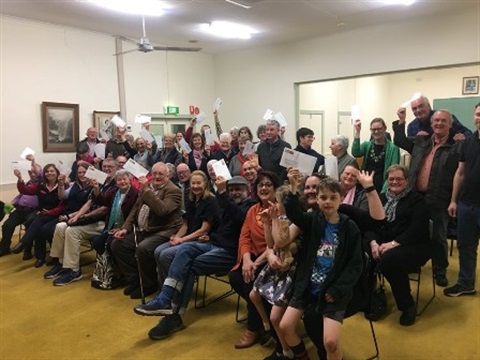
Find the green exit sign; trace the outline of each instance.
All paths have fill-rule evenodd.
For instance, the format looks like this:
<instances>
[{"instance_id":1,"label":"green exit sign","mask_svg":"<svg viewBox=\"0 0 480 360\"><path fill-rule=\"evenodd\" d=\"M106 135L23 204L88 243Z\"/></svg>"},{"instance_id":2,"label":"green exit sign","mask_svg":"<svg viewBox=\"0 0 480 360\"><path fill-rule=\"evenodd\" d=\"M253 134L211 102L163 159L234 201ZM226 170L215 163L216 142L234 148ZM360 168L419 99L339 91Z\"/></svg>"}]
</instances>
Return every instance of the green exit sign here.
<instances>
[{"instance_id":1,"label":"green exit sign","mask_svg":"<svg viewBox=\"0 0 480 360\"><path fill-rule=\"evenodd\" d=\"M170 115L178 115L179 113L179 107L171 106L166 106L165 109L165 114Z\"/></svg>"}]
</instances>

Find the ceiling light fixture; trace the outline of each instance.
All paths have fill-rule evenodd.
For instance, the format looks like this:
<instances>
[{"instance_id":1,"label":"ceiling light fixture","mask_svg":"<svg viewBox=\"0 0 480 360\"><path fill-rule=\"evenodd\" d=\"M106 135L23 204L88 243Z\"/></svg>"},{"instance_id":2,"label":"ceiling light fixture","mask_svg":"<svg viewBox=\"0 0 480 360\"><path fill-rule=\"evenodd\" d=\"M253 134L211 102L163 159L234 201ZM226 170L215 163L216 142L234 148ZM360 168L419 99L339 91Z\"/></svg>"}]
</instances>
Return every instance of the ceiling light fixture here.
<instances>
[{"instance_id":1,"label":"ceiling light fixture","mask_svg":"<svg viewBox=\"0 0 480 360\"><path fill-rule=\"evenodd\" d=\"M246 5L236 1L232 0L224 0L227 2L237 6L241 7L245 9L250 9L251 7L250 5Z\"/></svg>"},{"instance_id":2,"label":"ceiling light fixture","mask_svg":"<svg viewBox=\"0 0 480 360\"><path fill-rule=\"evenodd\" d=\"M163 15L166 9L171 8L161 1L155 0L87 0L96 5L112 10L129 14L141 15L150 16L159 16Z\"/></svg>"},{"instance_id":3,"label":"ceiling light fixture","mask_svg":"<svg viewBox=\"0 0 480 360\"><path fill-rule=\"evenodd\" d=\"M389 5L403 5L408 6L412 5L415 1L416 0L381 0L381 2L386 4Z\"/></svg>"},{"instance_id":4,"label":"ceiling light fixture","mask_svg":"<svg viewBox=\"0 0 480 360\"><path fill-rule=\"evenodd\" d=\"M257 33L257 31L249 27L242 25L233 23L226 21L214 21L209 24L204 24L200 25L200 30L205 32L219 37L228 38L246 39L250 39L252 35Z\"/></svg>"}]
</instances>

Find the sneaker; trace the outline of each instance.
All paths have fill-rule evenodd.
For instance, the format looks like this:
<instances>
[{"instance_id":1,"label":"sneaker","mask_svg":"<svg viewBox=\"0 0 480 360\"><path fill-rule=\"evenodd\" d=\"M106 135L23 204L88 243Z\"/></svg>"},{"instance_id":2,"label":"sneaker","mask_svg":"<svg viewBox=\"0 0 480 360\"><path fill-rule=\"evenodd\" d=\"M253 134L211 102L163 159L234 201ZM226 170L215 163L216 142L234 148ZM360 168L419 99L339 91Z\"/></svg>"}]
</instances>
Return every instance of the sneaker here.
<instances>
[{"instance_id":1,"label":"sneaker","mask_svg":"<svg viewBox=\"0 0 480 360\"><path fill-rule=\"evenodd\" d=\"M414 324L416 319L416 307L414 304L413 306L406 310L402 312L399 322L401 326L410 326Z\"/></svg>"},{"instance_id":2,"label":"sneaker","mask_svg":"<svg viewBox=\"0 0 480 360\"><path fill-rule=\"evenodd\" d=\"M53 285L58 286L62 286L67 285L75 281L76 281L80 280L83 276L80 269L78 272L71 269L65 269L66 271L60 276L53 281Z\"/></svg>"},{"instance_id":3,"label":"sneaker","mask_svg":"<svg viewBox=\"0 0 480 360\"><path fill-rule=\"evenodd\" d=\"M289 359L282 354L284 353L278 353L275 349L271 354L263 359L264 360L284 360Z\"/></svg>"},{"instance_id":4,"label":"sneaker","mask_svg":"<svg viewBox=\"0 0 480 360\"><path fill-rule=\"evenodd\" d=\"M445 275L438 274L440 275L435 275L435 282L437 286L444 287L448 286L448 280Z\"/></svg>"},{"instance_id":5,"label":"sneaker","mask_svg":"<svg viewBox=\"0 0 480 360\"><path fill-rule=\"evenodd\" d=\"M161 293L145 304L136 306L133 310L136 314L150 316L158 316L173 315L173 309L170 301L164 301Z\"/></svg>"},{"instance_id":6,"label":"sneaker","mask_svg":"<svg viewBox=\"0 0 480 360\"><path fill-rule=\"evenodd\" d=\"M149 331L148 335L151 339L156 340L160 340L165 338L177 331L181 330L185 328L182 321L181 316L177 314L173 314L163 318L156 326Z\"/></svg>"},{"instance_id":7,"label":"sneaker","mask_svg":"<svg viewBox=\"0 0 480 360\"><path fill-rule=\"evenodd\" d=\"M268 346L274 342L275 342L275 340L272 333L272 330L267 330L269 331L264 331L261 333L259 341L260 345L265 347Z\"/></svg>"},{"instance_id":8,"label":"sneaker","mask_svg":"<svg viewBox=\"0 0 480 360\"><path fill-rule=\"evenodd\" d=\"M457 284L443 290L445 296L456 297L463 295L472 295L476 293L476 291L474 287L466 287L462 285L458 284Z\"/></svg>"},{"instance_id":9,"label":"sneaker","mask_svg":"<svg viewBox=\"0 0 480 360\"><path fill-rule=\"evenodd\" d=\"M68 269L63 269L63 267L61 263L57 262L50 270L44 273L44 279L53 279L59 276L62 272L62 270L66 270Z\"/></svg>"}]
</instances>

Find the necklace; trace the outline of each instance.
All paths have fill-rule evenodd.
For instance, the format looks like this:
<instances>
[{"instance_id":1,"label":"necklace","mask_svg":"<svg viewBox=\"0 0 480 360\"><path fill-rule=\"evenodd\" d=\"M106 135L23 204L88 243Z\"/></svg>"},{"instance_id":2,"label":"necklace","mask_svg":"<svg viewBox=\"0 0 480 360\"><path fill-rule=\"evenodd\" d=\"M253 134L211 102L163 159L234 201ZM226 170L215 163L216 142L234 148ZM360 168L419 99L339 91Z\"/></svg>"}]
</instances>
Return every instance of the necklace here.
<instances>
[{"instance_id":1,"label":"necklace","mask_svg":"<svg viewBox=\"0 0 480 360\"><path fill-rule=\"evenodd\" d=\"M383 146L381 152L377 155L375 152L375 146L372 145L369 153L369 157L373 162L377 163L382 162L385 155L385 146Z\"/></svg>"}]
</instances>

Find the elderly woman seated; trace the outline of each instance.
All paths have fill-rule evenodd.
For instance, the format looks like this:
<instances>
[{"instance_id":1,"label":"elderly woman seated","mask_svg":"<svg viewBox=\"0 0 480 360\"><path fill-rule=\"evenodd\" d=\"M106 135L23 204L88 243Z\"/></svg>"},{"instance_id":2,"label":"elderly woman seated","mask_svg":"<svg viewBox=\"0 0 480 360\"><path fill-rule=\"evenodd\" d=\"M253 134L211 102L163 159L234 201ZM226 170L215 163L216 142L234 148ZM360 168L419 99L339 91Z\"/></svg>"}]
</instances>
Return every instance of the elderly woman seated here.
<instances>
[{"instance_id":1,"label":"elderly woman seated","mask_svg":"<svg viewBox=\"0 0 480 360\"><path fill-rule=\"evenodd\" d=\"M347 165L342 173L340 177L340 183L343 193L344 198L342 203L354 206L363 210L368 211L368 204L366 195L365 191L362 186L358 181L358 176L359 170L352 166Z\"/></svg>"},{"instance_id":2,"label":"elderly woman seated","mask_svg":"<svg viewBox=\"0 0 480 360\"><path fill-rule=\"evenodd\" d=\"M383 274L390 284L398 309L402 312L399 323L404 326L409 326L414 324L416 317L416 306L411 293L409 278L409 273L426 263L431 256L431 247L429 233L429 224L428 213L423 196L412 190L408 181L407 169L400 165L392 165L387 171L388 190L381 197L387 218L386 223L382 231L378 233L375 240L370 241L371 254L377 262L379 271Z\"/></svg>"}]
</instances>

